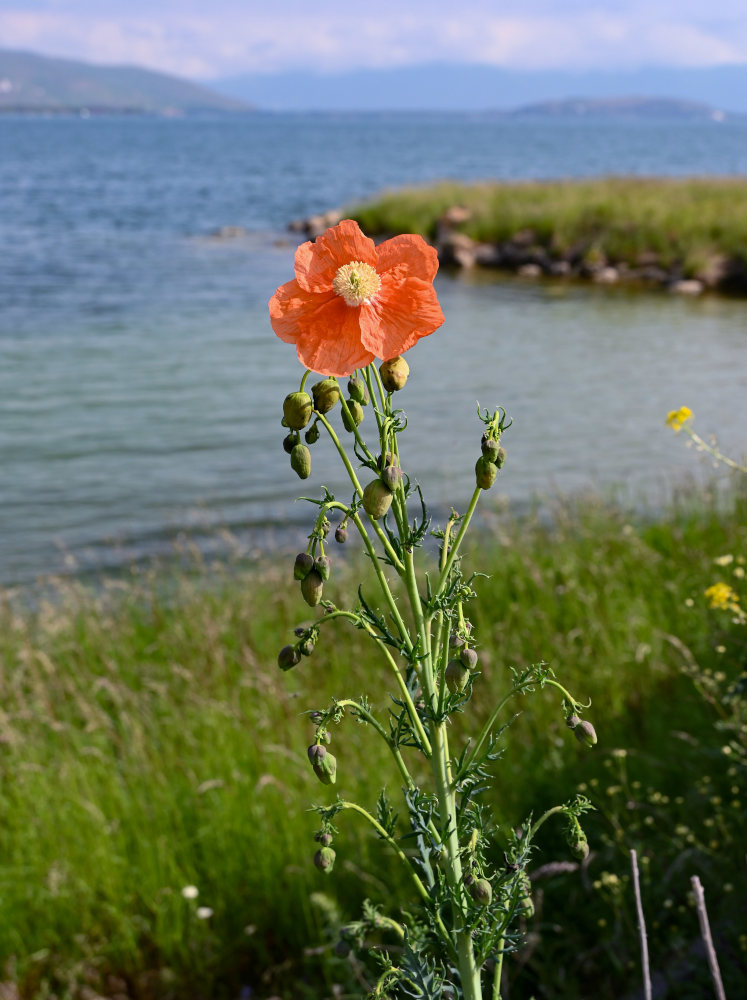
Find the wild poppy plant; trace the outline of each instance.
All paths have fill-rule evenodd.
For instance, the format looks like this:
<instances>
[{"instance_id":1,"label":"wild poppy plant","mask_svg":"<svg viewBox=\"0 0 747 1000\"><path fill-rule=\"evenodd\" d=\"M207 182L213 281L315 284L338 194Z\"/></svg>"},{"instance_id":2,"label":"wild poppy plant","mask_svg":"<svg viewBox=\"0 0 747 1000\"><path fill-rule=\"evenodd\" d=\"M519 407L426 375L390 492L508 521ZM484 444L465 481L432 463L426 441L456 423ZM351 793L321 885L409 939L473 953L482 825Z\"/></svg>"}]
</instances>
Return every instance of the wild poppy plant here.
<instances>
[{"instance_id":1,"label":"wild poppy plant","mask_svg":"<svg viewBox=\"0 0 747 1000\"><path fill-rule=\"evenodd\" d=\"M439 265L436 251L418 235L400 235L377 245L363 234L355 220L344 220L315 240L299 246L295 258L295 279L279 287L269 303L271 324L277 336L285 342L295 344L299 359L305 367L324 375L345 376L379 358L387 360L402 354L414 345L418 339L434 332L445 321L432 283Z\"/></svg>"}]
</instances>

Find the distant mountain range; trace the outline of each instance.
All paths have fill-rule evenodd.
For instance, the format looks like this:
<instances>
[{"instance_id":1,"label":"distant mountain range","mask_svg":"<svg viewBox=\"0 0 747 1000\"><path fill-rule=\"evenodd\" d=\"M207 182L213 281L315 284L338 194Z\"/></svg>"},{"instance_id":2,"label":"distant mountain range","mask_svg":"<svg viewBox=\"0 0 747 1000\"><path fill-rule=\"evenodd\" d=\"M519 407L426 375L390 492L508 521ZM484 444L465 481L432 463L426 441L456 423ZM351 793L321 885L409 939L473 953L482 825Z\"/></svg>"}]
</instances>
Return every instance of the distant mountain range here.
<instances>
[{"instance_id":1,"label":"distant mountain range","mask_svg":"<svg viewBox=\"0 0 747 1000\"><path fill-rule=\"evenodd\" d=\"M207 112L236 112L253 110L243 99L225 95L181 78L131 66L102 66L65 59L43 57L32 53L10 50L0 50L0 112L92 113L103 112L173 115Z\"/></svg>"}]
</instances>

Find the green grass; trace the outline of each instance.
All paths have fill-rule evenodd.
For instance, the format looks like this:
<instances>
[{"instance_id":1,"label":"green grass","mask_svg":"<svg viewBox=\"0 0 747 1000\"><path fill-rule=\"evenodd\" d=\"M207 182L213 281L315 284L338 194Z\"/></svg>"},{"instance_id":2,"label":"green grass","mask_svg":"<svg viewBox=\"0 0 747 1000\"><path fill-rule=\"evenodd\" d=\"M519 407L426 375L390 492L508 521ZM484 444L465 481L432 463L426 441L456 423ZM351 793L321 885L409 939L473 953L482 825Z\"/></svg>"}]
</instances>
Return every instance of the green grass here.
<instances>
[{"instance_id":1,"label":"green grass","mask_svg":"<svg viewBox=\"0 0 747 1000\"><path fill-rule=\"evenodd\" d=\"M234 997L247 984L257 997L328 997L336 981L353 997L363 994L349 964L330 955L339 920L355 918L366 895L395 908L404 888L396 868L377 840L348 818L336 843L339 863L328 878L312 867L314 820L307 806L333 797L312 775L304 753L313 729L300 713L366 690L381 717L386 712L388 680L360 633L341 629L298 668L283 675L274 662L293 625L312 616L291 580L292 555L279 567L194 566L177 574L137 571L94 592L76 583L61 583L51 599L29 608L8 597L0 607L0 965L24 997L87 995ZM497 823L517 825L528 814L569 798L581 784L600 808L587 825L593 853L589 869L538 881L533 947L508 962L513 997L620 997L639 983L630 888L624 881L630 845L642 854L654 969L678 969L699 933L687 896L690 873L701 873L730 983L744 958L732 919L738 892L725 889L741 866L740 830L745 819L735 759L721 748L740 733L715 726L730 722L722 691L747 662L742 632L707 610L701 593L725 569L713 567L714 556L745 551L747 505L699 496L650 523L599 502L559 505L552 519L485 516L480 551L469 554L467 565L492 574L478 581L473 615L484 677L466 714L458 720L452 744L490 710L511 666L547 659L578 697L590 697L600 746L583 753L564 725L558 701L546 690L524 700L488 797ZM348 720L334 736L341 792L371 807L384 779L395 797L400 783L385 751L363 727ZM535 865L569 859L560 829L547 824ZM330 598L354 601L353 572L338 560ZM701 996L703 965L671 995ZM199 886L198 900L184 900L181 888ZM195 916L198 904L215 911L207 921Z\"/></svg>"},{"instance_id":2,"label":"green grass","mask_svg":"<svg viewBox=\"0 0 747 1000\"><path fill-rule=\"evenodd\" d=\"M657 254L662 267L682 266L685 275L694 275L721 254L747 266L747 181L743 178L656 179L623 177L608 177L588 180L466 184L446 181L428 186L387 192L367 203L351 207L350 213L370 235L412 232L434 239L439 218L452 206L464 206L472 213L461 229L475 240L497 243L505 241L521 230L532 230L534 243L559 256L575 251L578 255L603 253L610 262L636 264L643 254Z\"/></svg>"}]
</instances>

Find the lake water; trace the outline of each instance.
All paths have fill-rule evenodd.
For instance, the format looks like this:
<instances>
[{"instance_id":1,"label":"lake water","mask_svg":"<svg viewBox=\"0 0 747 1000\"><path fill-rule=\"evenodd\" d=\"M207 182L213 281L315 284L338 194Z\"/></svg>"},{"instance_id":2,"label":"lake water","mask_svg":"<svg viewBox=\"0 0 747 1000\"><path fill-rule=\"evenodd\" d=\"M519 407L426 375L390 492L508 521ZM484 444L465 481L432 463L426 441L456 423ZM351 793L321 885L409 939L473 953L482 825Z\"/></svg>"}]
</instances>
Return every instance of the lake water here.
<instances>
[{"instance_id":1,"label":"lake water","mask_svg":"<svg viewBox=\"0 0 747 1000\"><path fill-rule=\"evenodd\" d=\"M182 530L221 546L215 527L226 526L252 539L306 522L297 481L281 448L280 405L301 374L293 349L274 338L267 317L267 299L292 273L294 244L284 230L289 220L367 197L382 188L443 177L466 179L575 176L605 173L672 174L747 174L747 124L505 122L457 115L262 115L238 120L0 119L0 582L24 582L43 573L111 567L166 549ZM405 460L436 504L462 506L471 491L480 432L474 406L503 404L516 420L505 441L510 454L499 488L519 504L540 493L622 485L630 495L655 499L699 462L663 424L666 411L687 403L704 433L716 431L725 450L744 452L747 420L747 303L709 297L694 301L666 296L441 274L436 283L447 323L409 356L413 374L403 399L411 424L405 436ZM338 488L342 483L330 451L317 445L311 481ZM209 235L225 225L243 226L248 236L228 242Z\"/></svg>"}]
</instances>

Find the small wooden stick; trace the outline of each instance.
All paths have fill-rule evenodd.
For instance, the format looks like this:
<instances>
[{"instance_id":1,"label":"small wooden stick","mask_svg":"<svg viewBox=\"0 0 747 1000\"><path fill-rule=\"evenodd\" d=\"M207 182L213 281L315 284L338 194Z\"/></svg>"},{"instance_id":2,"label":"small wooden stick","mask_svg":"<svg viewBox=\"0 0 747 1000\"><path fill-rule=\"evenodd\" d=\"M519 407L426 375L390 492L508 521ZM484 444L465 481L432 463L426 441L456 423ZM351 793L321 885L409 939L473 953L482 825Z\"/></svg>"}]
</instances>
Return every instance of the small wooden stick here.
<instances>
[{"instance_id":1,"label":"small wooden stick","mask_svg":"<svg viewBox=\"0 0 747 1000\"><path fill-rule=\"evenodd\" d=\"M691 876L691 882L694 892L701 933L705 946L712 979L717 1000L726 1000L724 989L716 954L712 939L706 907L703 887L698 876Z\"/></svg>"},{"instance_id":2,"label":"small wooden stick","mask_svg":"<svg viewBox=\"0 0 747 1000\"><path fill-rule=\"evenodd\" d=\"M636 851L631 849L631 861L635 899L640 940L642 968L645 1000L652 1000L652 988L650 974L647 936L640 889L639 874Z\"/></svg>"}]
</instances>

